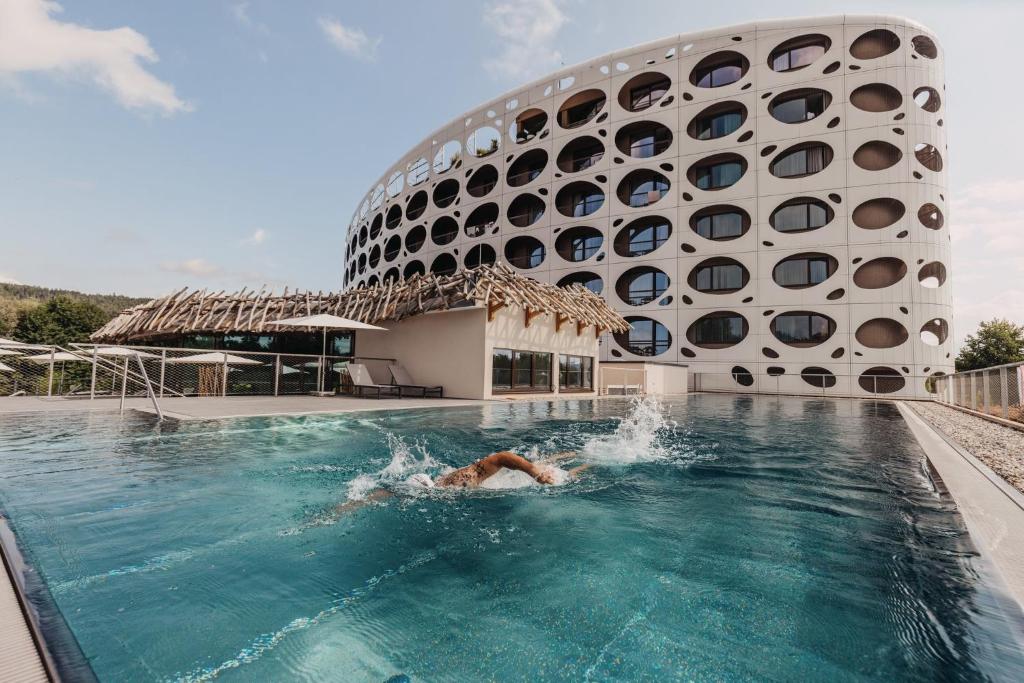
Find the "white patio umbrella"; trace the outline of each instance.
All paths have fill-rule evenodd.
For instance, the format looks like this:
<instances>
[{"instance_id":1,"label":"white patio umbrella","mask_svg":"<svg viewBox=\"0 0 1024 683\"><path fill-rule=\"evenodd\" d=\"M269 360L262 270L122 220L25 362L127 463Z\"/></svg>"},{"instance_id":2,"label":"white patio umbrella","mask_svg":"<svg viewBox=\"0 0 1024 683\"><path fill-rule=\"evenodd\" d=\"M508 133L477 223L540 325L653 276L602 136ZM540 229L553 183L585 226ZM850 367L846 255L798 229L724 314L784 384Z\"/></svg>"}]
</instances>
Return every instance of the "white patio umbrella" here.
<instances>
[{"instance_id":1,"label":"white patio umbrella","mask_svg":"<svg viewBox=\"0 0 1024 683\"><path fill-rule=\"evenodd\" d=\"M152 359L161 357L156 354L122 347L100 347L95 349L95 353L100 356L117 357L134 357L138 356L142 358L148 358ZM91 349L88 353L92 353Z\"/></svg>"},{"instance_id":2,"label":"white patio umbrella","mask_svg":"<svg viewBox=\"0 0 1024 683\"><path fill-rule=\"evenodd\" d=\"M388 331L384 328L330 314L317 314L307 316L291 318L268 322L268 324L293 327L321 328L323 337L320 367L324 367L326 354L326 330L363 330ZM324 374L321 370L318 374L318 391L322 391Z\"/></svg>"},{"instance_id":3,"label":"white patio umbrella","mask_svg":"<svg viewBox=\"0 0 1024 683\"><path fill-rule=\"evenodd\" d=\"M24 353L20 351L14 351L2 348L0 348L0 356L14 356L21 355Z\"/></svg>"},{"instance_id":4,"label":"white patio umbrella","mask_svg":"<svg viewBox=\"0 0 1024 683\"><path fill-rule=\"evenodd\" d=\"M0 372L15 372L14 368L12 368L4 363L0 362Z\"/></svg>"},{"instance_id":5,"label":"white patio umbrella","mask_svg":"<svg viewBox=\"0 0 1024 683\"><path fill-rule=\"evenodd\" d=\"M55 361L70 361L93 362L85 352L79 354L61 351L63 352L48 353L32 356L26 356L26 359L41 363L48 363L52 360Z\"/></svg>"},{"instance_id":6,"label":"white patio umbrella","mask_svg":"<svg viewBox=\"0 0 1024 683\"><path fill-rule=\"evenodd\" d=\"M34 350L47 350L51 347L43 345L30 344L4 338L0 338L0 347L5 347L9 349Z\"/></svg>"}]
</instances>

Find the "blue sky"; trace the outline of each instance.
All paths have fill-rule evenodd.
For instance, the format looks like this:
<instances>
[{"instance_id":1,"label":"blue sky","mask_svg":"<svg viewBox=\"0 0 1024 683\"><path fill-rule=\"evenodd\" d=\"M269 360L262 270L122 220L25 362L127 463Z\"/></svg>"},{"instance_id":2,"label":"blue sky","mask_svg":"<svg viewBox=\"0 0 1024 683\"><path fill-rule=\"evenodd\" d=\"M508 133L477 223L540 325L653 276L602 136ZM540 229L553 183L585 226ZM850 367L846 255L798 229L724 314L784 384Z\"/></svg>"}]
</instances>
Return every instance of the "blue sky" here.
<instances>
[{"instance_id":1,"label":"blue sky","mask_svg":"<svg viewBox=\"0 0 1024 683\"><path fill-rule=\"evenodd\" d=\"M646 0L641 13L622 0L515 0L364 3L332 1L218 0L81 0L61 6L46 0L0 0L0 114L5 134L0 160L0 280L101 292L156 295L184 285L231 289L263 284L325 290L340 288L344 232L351 212L386 165L450 118L534 76L617 49L681 32L776 16L764 2L691 3ZM946 51L953 274L958 339L994 314L1024 320L1024 137L1019 119L1024 97L1012 74L1020 60L1024 2L922 2L848 3L793 1L785 3L785 16L882 12L908 15L935 29Z\"/></svg>"}]
</instances>

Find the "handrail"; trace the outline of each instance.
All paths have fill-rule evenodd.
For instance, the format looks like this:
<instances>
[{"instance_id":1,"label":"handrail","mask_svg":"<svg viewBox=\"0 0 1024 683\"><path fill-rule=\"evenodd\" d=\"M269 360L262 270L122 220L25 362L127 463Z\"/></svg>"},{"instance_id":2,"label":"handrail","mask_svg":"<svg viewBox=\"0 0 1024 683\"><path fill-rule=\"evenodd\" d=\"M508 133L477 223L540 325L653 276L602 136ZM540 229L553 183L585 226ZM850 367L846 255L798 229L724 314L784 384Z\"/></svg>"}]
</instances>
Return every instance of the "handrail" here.
<instances>
[{"instance_id":1,"label":"handrail","mask_svg":"<svg viewBox=\"0 0 1024 683\"><path fill-rule=\"evenodd\" d=\"M106 363L105 367L117 377L120 369L122 390L120 400L120 413L124 411L127 383L130 375L128 366L130 357L134 357L140 367L140 374L133 377L137 382L140 377L146 387L147 395L152 401L159 421L163 420L163 413L142 360L141 353L137 350L127 349L131 352L131 356L126 355L123 369L119 368L118 364L98 355L94 346L91 356L78 349L72 350L54 344L51 351L51 357L58 350L76 357L79 360L92 363L94 378L97 365L101 362ZM90 392L92 396L93 388Z\"/></svg>"}]
</instances>

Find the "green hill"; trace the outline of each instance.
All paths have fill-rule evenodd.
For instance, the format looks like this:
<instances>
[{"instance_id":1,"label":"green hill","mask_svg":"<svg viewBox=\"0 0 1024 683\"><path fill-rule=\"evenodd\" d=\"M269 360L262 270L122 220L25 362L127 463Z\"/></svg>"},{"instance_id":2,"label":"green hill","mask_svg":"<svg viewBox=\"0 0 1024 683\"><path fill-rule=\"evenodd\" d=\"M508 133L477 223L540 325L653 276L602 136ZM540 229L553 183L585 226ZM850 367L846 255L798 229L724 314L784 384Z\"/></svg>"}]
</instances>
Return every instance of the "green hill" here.
<instances>
[{"instance_id":1,"label":"green hill","mask_svg":"<svg viewBox=\"0 0 1024 683\"><path fill-rule=\"evenodd\" d=\"M108 320L124 309L149 300L148 298L131 297L117 294L89 294L72 290L53 289L19 284L0 283L0 336L11 336L18 320L19 315L57 297L62 297L73 301L92 304L101 310Z\"/></svg>"}]
</instances>

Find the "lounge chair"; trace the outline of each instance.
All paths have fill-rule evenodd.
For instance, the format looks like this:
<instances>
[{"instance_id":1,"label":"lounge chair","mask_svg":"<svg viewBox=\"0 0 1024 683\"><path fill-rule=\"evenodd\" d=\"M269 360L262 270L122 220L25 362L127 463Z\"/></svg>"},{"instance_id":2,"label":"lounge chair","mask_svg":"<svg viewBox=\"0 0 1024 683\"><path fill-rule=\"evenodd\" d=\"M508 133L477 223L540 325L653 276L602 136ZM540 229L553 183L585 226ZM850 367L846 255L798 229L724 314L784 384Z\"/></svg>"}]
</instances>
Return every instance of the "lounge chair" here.
<instances>
[{"instance_id":1,"label":"lounge chair","mask_svg":"<svg viewBox=\"0 0 1024 683\"><path fill-rule=\"evenodd\" d=\"M379 399L384 395L401 396L401 391L399 387L394 385L383 385L374 383L366 367L360 364L348 363L347 369L353 385L353 391L354 395L359 396L369 395Z\"/></svg>"},{"instance_id":2,"label":"lounge chair","mask_svg":"<svg viewBox=\"0 0 1024 683\"><path fill-rule=\"evenodd\" d=\"M403 366L397 364L389 365L389 369L395 384L399 387L399 397L407 395L417 395L422 397L435 396L439 398L443 397L443 386L427 386L414 383L408 373Z\"/></svg>"}]
</instances>

